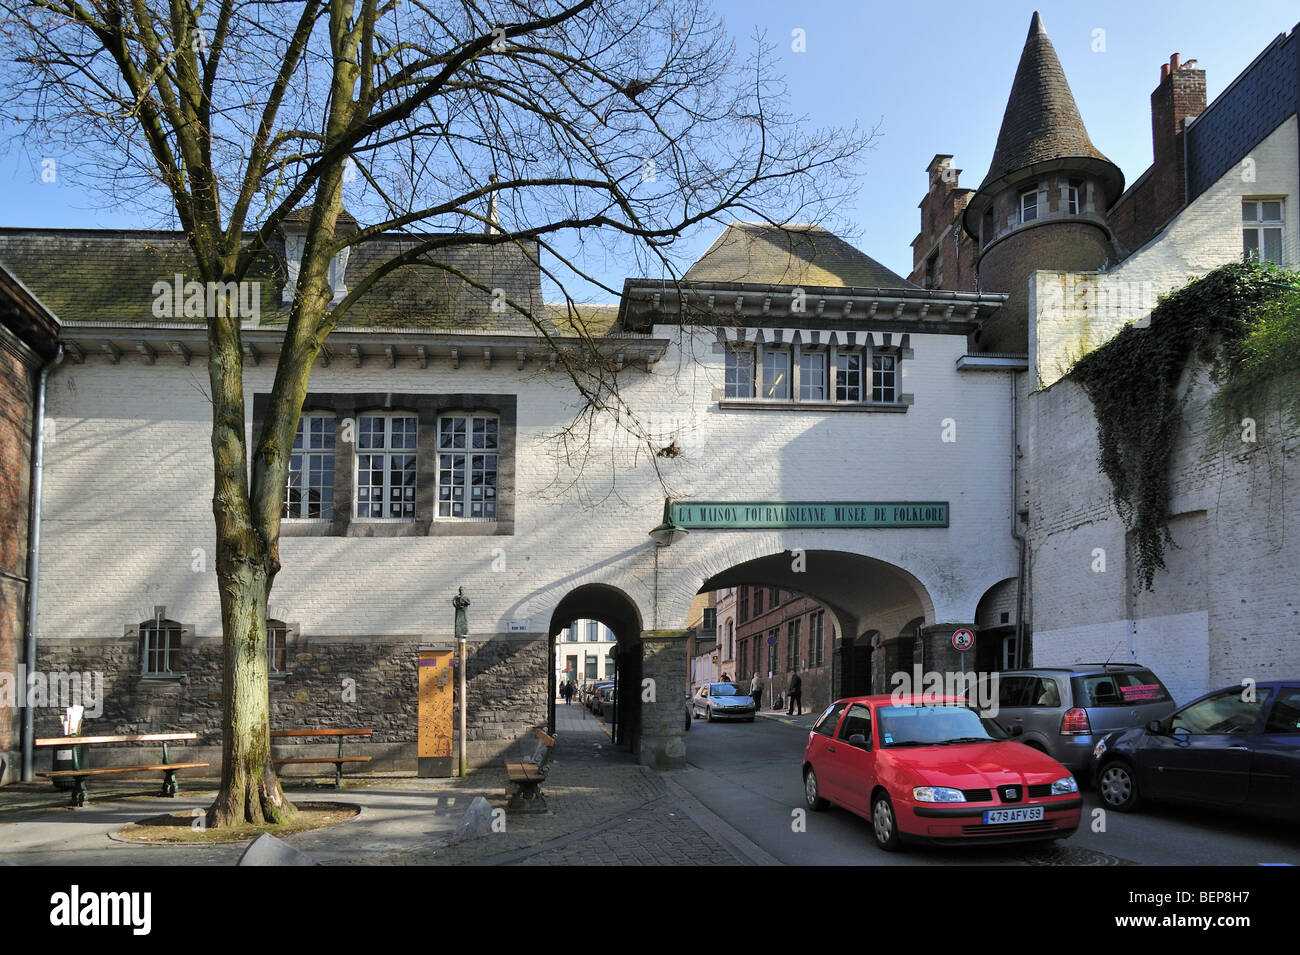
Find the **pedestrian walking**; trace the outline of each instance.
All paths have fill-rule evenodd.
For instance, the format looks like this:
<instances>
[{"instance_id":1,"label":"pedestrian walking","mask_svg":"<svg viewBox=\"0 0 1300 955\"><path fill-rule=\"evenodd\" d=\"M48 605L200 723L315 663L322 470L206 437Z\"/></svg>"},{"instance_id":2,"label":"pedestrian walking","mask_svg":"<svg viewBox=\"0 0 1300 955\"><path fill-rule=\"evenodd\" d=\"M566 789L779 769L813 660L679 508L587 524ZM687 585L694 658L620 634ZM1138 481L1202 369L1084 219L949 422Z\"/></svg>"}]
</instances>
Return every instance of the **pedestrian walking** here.
<instances>
[{"instance_id":1,"label":"pedestrian walking","mask_svg":"<svg viewBox=\"0 0 1300 955\"><path fill-rule=\"evenodd\" d=\"M802 715L801 687L801 679L796 671L791 671L788 687L789 707L788 705L787 715Z\"/></svg>"},{"instance_id":2,"label":"pedestrian walking","mask_svg":"<svg viewBox=\"0 0 1300 955\"><path fill-rule=\"evenodd\" d=\"M561 686L561 695L566 705L571 704L572 692L572 684L567 681Z\"/></svg>"},{"instance_id":3,"label":"pedestrian walking","mask_svg":"<svg viewBox=\"0 0 1300 955\"><path fill-rule=\"evenodd\" d=\"M761 702L763 690L763 684L758 672L755 672L750 683L750 694L755 702L755 712L761 710Z\"/></svg>"}]
</instances>

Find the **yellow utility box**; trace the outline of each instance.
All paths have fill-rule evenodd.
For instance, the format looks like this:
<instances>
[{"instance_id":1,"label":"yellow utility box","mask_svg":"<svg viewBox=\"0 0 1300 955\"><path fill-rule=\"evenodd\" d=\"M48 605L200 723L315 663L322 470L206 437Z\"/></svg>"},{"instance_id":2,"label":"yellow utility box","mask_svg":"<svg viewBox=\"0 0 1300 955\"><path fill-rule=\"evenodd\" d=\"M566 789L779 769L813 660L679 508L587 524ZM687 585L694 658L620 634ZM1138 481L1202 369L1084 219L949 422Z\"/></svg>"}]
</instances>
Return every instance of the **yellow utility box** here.
<instances>
[{"instance_id":1,"label":"yellow utility box","mask_svg":"<svg viewBox=\"0 0 1300 955\"><path fill-rule=\"evenodd\" d=\"M417 739L418 777L451 777L454 773L453 747L454 741L453 723L455 674L454 667L455 654L452 646L426 646L418 648L418 730Z\"/></svg>"}]
</instances>

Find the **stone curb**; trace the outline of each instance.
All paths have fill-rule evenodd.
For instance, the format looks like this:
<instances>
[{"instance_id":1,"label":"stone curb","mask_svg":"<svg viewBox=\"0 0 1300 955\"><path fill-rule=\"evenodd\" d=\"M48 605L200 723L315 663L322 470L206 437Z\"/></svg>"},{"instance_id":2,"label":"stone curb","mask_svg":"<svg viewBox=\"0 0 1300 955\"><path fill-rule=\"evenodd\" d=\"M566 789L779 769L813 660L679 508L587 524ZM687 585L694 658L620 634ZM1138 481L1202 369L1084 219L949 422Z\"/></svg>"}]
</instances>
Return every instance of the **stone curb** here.
<instances>
[{"instance_id":1,"label":"stone curb","mask_svg":"<svg viewBox=\"0 0 1300 955\"><path fill-rule=\"evenodd\" d=\"M664 783L673 799L692 821L707 833L720 839L729 851L752 865L777 866L785 864L760 847L702 804L670 776L663 775L659 778Z\"/></svg>"}]
</instances>

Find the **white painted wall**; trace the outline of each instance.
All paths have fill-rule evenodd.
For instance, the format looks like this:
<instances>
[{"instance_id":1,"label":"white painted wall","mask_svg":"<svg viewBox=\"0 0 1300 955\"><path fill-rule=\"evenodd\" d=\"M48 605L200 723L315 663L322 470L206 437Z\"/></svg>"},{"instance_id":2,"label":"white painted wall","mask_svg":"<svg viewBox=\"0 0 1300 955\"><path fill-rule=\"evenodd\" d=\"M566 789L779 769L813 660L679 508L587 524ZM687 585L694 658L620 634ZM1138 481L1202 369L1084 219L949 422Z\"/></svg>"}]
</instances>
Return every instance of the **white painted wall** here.
<instances>
[{"instance_id":1,"label":"white painted wall","mask_svg":"<svg viewBox=\"0 0 1300 955\"><path fill-rule=\"evenodd\" d=\"M916 396L907 413L720 411L711 394L723 385L723 356L712 351L713 334L660 326L654 333L674 342L652 373L630 368L619 377L628 404L683 450L679 458L654 458L617 437L607 418L577 437L567 461L553 436L570 424L577 410L573 388L560 374L465 359L457 371L441 358L423 370L411 359L316 367L310 380L313 391L518 393L516 535L492 537L284 538L270 615L299 624L304 635L446 635L452 625L450 598L461 583L473 601L469 616L473 632L506 632L510 620L528 618L532 632L545 632L558 600L580 584L602 581L624 590L639 608L645 628L684 626L689 604L704 579L744 560L799 547L857 552L903 567L924 586L933 620L972 622L979 598L990 585L1015 573L1015 553L1009 533L1007 374L956 372L965 341L960 336L912 335L915 359L903 362L902 390ZM213 553L207 367L162 353L151 367L129 352L117 366L94 354L52 376L48 404L58 434L46 457L39 624L42 634L70 637L121 636L125 627L152 617L155 604L205 637L220 633ZM952 525L945 529L698 531L660 554L658 603L654 591L654 546L646 532L660 521L665 493L678 498L773 500L949 500ZM246 369L246 401L270 388L274 368L269 359ZM942 424L952 418L957 441L941 441Z\"/></svg>"},{"instance_id":2,"label":"white painted wall","mask_svg":"<svg viewBox=\"0 0 1300 955\"><path fill-rule=\"evenodd\" d=\"M1295 195L1300 156L1297 140L1297 117L1291 116L1251 151L1252 167L1235 166L1179 214L1160 233L1116 267L1104 273L1034 272L1029 279L1030 368L1044 388L1058 380L1076 360L1111 338L1126 324L1146 319L1160 296L1219 266L1242 259L1242 200L1248 198L1286 198L1283 256L1286 268L1300 268L1300 206Z\"/></svg>"}]
</instances>

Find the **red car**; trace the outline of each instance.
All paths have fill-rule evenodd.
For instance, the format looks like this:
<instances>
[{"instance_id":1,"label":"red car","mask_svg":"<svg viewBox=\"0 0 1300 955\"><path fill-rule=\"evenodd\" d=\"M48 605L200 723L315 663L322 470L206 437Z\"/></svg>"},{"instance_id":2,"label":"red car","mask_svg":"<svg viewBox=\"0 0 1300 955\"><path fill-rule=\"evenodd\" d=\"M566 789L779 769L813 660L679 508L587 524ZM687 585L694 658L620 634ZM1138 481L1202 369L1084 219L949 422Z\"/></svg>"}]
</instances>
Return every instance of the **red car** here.
<instances>
[{"instance_id":1,"label":"red car","mask_svg":"<svg viewBox=\"0 0 1300 955\"><path fill-rule=\"evenodd\" d=\"M983 718L957 698L877 696L839 699L826 710L810 732L802 764L807 808L819 812L832 802L871 821L877 844L892 852L905 840L945 844L1006 842L1064 838L1074 833L1080 821L1082 805L1077 783L1065 767L1047 755L1011 739L993 720Z\"/></svg>"}]
</instances>

